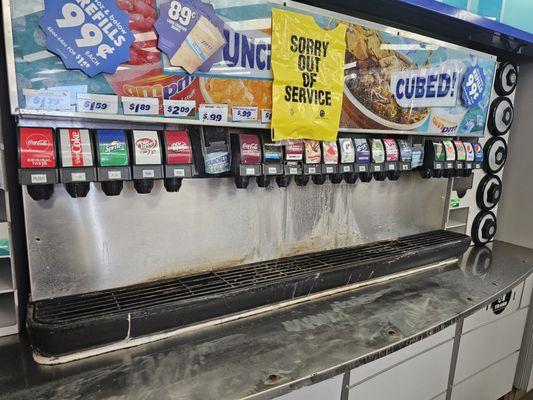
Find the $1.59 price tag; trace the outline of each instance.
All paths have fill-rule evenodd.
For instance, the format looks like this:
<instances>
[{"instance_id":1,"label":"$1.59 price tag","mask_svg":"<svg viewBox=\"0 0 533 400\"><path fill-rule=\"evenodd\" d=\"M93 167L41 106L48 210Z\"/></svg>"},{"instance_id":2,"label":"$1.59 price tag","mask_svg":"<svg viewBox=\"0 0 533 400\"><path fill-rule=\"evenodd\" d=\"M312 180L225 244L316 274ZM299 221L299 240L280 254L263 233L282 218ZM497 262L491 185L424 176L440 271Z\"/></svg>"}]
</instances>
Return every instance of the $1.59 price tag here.
<instances>
[{"instance_id":1,"label":"$1.59 price tag","mask_svg":"<svg viewBox=\"0 0 533 400\"><path fill-rule=\"evenodd\" d=\"M68 111L70 110L70 97L68 92L43 91L31 89L24 89L23 93L26 99L26 108L36 110L45 110Z\"/></svg>"},{"instance_id":2,"label":"$1.59 price tag","mask_svg":"<svg viewBox=\"0 0 533 400\"><path fill-rule=\"evenodd\" d=\"M257 121L258 113L258 106L239 106L237 107L232 107L232 120L236 122L251 121Z\"/></svg>"},{"instance_id":3,"label":"$1.59 price tag","mask_svg":"<svg viewBox=\"0 0 533 400\"><path fill-rule=\"evenodd\" d=\"M199 104L199 117L200 121L205 122L227 122L228 118L228 104Z\"/></svg>"},{"instance_id":4,"label":"$1.59 price tag","mask_svg":"<svg viewBox=\"0 0 533 400\"><path fill-rule=\"evenodd\" d=\"M194 116L195 113L196 103L194 100L164 100L163 103L164 109L164 113L165 117L180 118Z\"/></svg>"},{"instance_id":5,"label":"$1.59 price tag","mask_svg":"<svg viewBox=\"0 0 533 400\"><path fill-rule=\"evenodd\" d=\"M123 111L125 115L159 115L159 102L157 98L128 97L122 97Z\"/></svg>"},{"instance_id":6,"label":"$1.59 price tag","mask_svg":"<svg viewBox=\"0 0 533 400\"><path fill-rule=\"evenodd\" d=\"M80 112L105 113L106 114L117 114L118 110L118 96L112 95L83 94L82 94L77 94L77 111Z\"/></svg>"}]
</instances>

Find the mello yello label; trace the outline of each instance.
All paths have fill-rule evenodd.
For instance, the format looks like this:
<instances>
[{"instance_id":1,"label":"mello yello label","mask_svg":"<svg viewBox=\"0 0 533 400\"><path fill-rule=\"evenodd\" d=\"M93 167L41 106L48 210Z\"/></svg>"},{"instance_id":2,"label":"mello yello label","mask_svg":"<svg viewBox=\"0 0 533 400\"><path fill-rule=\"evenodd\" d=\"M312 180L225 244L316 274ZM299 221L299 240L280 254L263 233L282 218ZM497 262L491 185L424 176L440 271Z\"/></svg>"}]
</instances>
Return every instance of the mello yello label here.
<instances>
[{"instance_id":1,"label":"mello yello label","mask_svg":"<svg viewBox=\"0 0 533 400\"><path fill-rule=\"evenodd\" d=\"M159 137L157 131L133 130L133 142L135 157L135 164L140 165L160 165L162 161L161 147Z\"/></svg>"},{"instance_id":2,"label":"mello yello label","mask_svg":"<svg viewBox=\"0 0 533 400\"><path fill-rule=\"evenodd\" d=\"M126 135L124 130L98 130L97 133L98 143L99 165L104 167L129 166L129 158L126 143Z\"/></svg>"},{"instance_id":3,"label":"mello yello label","mask_svg":"<svg viewBox=\"0 0 533 400\"><path fill-rule=\"evenodd\" d=\"M187 164L192 164L192 149L188 131L165 131L164 134L166 146L166 159L168 165Z\"/></svg>"},{"instance_id":4,"label":"mello yello label","mask_svg":"<svg viewBox=\"0 0 533 400\"><path fill-rule=\"evenodd\" d=\"M52 129L46 128L20 128L20 140L19 144L20 148L20 162L22 168L56 168L56 158L55 153L53 133Z\"/></svg>"},{"instance_id":5,"label":"mello yello label","mask_svg":"<svg viewBox=\"0 0 533 400\"><path fill-rule=\"evenodd\" d=\"M464 145L462 141L456 140L458 141L454 141L455 146L457 154L457 160L462 161L466 160L466 150Z\"/></svg>"},{"instance_id":6,"label":"mello yello label","mask_svg":"<svg viewBox=\"0 0 533 400\"><path fill-rule=\"evenodd\" d=\"M90 137L88 129L60 129L61 165L64 167L89 167L93 166L93 157Z\"/></svg>"}]
</instances>

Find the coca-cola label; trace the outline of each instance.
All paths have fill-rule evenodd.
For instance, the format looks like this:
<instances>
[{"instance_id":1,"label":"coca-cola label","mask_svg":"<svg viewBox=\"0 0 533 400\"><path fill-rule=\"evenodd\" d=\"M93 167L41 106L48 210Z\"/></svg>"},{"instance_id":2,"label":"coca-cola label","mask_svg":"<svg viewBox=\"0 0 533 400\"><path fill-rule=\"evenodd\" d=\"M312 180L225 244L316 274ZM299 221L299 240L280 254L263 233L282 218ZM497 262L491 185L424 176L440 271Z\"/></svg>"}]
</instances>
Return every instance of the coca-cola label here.
<instances>
[{"instance_id":1,"label":"coca-cola label","mask_svg":"<svg viewBox=\"0 0 533 400\"><path fill-rule=\"evenodd\" d=\"M261 150L259 138L257 135L242 134L239 136L241 151L241 164L261 164Z\"/></svg>"},{"instance_id":2,"label":"coca-cola label","mask_svg":"<svg viewBox=\"0 0 533 400\"><path fill-rule=\"evenodd\" d=\"M20 156L20 162L21 168L31 168L35 169L42 168L56 168L56 158L55 154L53 133L52 129L46 128L20 128L19 136Z\"/></svg>"},{"instance_id":3,"label":"coca-cola label","mask_svg":"<svg viewBox=\"0 0 533 400\"><path fill-rule=\"evenodd\" d=\"M188 132L184 131L165 131L164 133L166 145L166 159L168 165L185 164L192 164L192 148Z\"/></svg>"},{"instance_id":4,"label":"coca-cola label","mask_svg":"<svg viewBox=\"0 0 533 400\"><path fill-rule=\"evenodd\" d=\"M305 152L305 163L308 164L316 164L320 163L321 159L321 155L320 142L319 142L315 140L304 140Z\"/></svg>"},{"instance_id":5,"label":"coca-cola label","mask_svg":"<svg viewBox=\"0 0 533 400\"><path fill-rule=\"evenodd\" d=\"M338 141L339 141L341 158L341 163L354 163L355 161L355 148L353 142L351 138L339 138Z\"/></svg>"},{"instance_id":6,"label":"coca-cola label","mask_svg":"<svg viewBox=\"0 0 533 400\"><path fill-rule=\"evenodd\" d=\"M61 160L61 167L92 167L94 164L89 132L87 129L60 129L59 136L60 134Z\"/></svg>"},{"instance_id":7,"label":"coca-cola label","mask_svg":"<svg viewBox=\"0 0 533 400\"><path fill-rule=\"evenodd\" d=\"M397 144L395 140L390 138L386 138L382 140L384 145L385 150L386 160L388 162L397 162L399 159L399 150Z\"/></svg>"},{"instance_id":8,"label":"coca-cola label","mask_svg":"<svg viewBox=\"0 0 533 400\"><path fill-rule=\"evenodd\" d=\"M133 138L135 157L135 164L140 165L160 165L162 162L161 147L158 134L156 131L134 130L133 133Z\"/></svg>"},{"instance_id":9,"label":"coca-cola label","mask_svg":"<svg viewBox=\"0 0 533 400\"><path fill-rule=\"evenodd\" d=\"M338 144L334 141L331 141L327 142L322 142L322 148L323 160L324 164L338 164L339 153L337 145Z\"/></svg>"},{"instance_id":10,"label":"coca-cola label","mask_svg":"<svg viewBox=\"0 0 533 400\"><path fill-rule=\"evenodd\" d=\"M287 139L285 143L286 159L288 161L302 161L303 159L304 148L303 145L303 140L299 139Z\"/></svg>"}]
</instances>

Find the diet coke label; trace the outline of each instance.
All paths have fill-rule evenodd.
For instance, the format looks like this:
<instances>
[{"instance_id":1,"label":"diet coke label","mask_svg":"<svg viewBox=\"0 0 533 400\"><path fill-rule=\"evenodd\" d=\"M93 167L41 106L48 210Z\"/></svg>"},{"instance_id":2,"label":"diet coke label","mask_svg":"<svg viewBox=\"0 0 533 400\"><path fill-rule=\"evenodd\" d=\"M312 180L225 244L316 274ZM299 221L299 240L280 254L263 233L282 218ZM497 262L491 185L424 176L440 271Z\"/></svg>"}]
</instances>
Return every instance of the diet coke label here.
<instances>
[{"instance_id":1,"label":"diet coke label","mask_svg":"<svg viewBox=\"0 0 533 400\"><path fill-rule=\"evenodd\" d=\"M185 164L192 164L192 149L188 131L165 131L164 134L166 146L166 159L168 165Z\"/></svg>"},{"instance_id":2,"label":"diet coke label","mask_svg":"<svg viewBox=\"0 0 533 400\"><path fill-rule=\"evenodd\" d=\"M52 129L46 128L20 128L19 136L20 156L20 162L21 168L30 168L34 169L43 168L56 168L56 158L55 154L53 133Z\"/></svg>"},{"instance_id":3,"label":"diet coke label","mask_svg":"<svg viewBox=\"0 0 533 400\"><path fill-rule=\"evenodd\" d=\"M93 155L89 132L87 129L60 129L59 133L60 137L61 159L61 167L91 167L94 165L93 160Z\"/></svg>"},{"instance_id":4,"label":"diet coke label","mask_svg":"<svg viewBox=\"0 0 533 400\"><path fill-rule=\"evenodd\" d=\"M261 152L259 138L257 135L242 134L238 137L240 138L241 154L241 164L261 164Z\"/></svg>"},{"instance_id":5,"label":"diet coke label","mask_svg":"<svg viewBox=\"0 0 533 400\"><path fill-rule=\"evenodd\" d=\"M161 151L161 147L158 134L156 131L135 130L133 132L133 140L135 156L135 164L140 165L160 165L162 162Z\"/></svg>"}]
</instances>

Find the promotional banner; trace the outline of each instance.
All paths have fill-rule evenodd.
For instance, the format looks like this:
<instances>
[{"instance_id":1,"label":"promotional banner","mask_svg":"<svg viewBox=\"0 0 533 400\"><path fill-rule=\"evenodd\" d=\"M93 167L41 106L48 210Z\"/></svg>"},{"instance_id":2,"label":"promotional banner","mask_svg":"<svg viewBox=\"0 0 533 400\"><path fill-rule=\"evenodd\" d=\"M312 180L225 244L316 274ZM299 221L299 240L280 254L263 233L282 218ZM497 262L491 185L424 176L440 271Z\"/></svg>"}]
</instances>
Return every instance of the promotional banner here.
<instances>
[{"instance_id":1,"label":"promotional banner","mask_svg":"<svg viewBox=\"0 0 533 400\"><path fill-rule=\"evenodd\" d=\"M46 35L47 49L60 56L67 69L79 69L91 77L103 72L114 73L119 65L129 60L129 49L134 40L133 35L130 30L127 15L117 7L113 0L86 0L82 1L64 0L45 0L45 13L39 23Z\"/></svg>"},{"instance_id":2,"label":"promotional banner","mask_svg":"<svg viewBox=\"0 0 533 400\"><path fill-rule=\"evenodd\" d=\"M327 141L336 140L338 131L342 104L343 74L344 57L346 44L345 39L346 25L340 24L330 30L325 30L318 26L312 16L276 9L272 9L272 65L274 78L272 96L272 126L275 140L291 138L306 138Z\"/></svg>"},{"instance_id":3,"label":"promotional banner","mask_svg":"<svg viewBox=\"0 0 533 400\"><path fill-rule=\"evenodd\" d=\"M85 21L81 26L66 28L51 27L53 22L64 19L61 8L70 1L13 0L9 3L15 53L7 60L15 64L19 107L27 112L49 110L66 113L85 112L78 96L89 96L96 106L104 101L99 96L118 95L118 107L106 108L106 114L124 114L120 97L157 98L160 106L159 112L149 118L200 119L199 106L203 104L227 104L227 122L243 121L232 113L245 110L255 116L245 122L264 126L270 122L272 116L272 69L271 16L278 10L300 15L308 21L299 36L305 38L322 27L322 35L309 44L328 40L327 35L334 34L339 24L347 26L345 37L346 47L342 60L342 108L339 127L358 132L372 131L413 132L418 134L460 136L483 136L495 68L495 58L449 44L418 37L374 24L351 23L333 18L325 11L316 10L314 14L307 11L286 7L283 2L272 0L241 0L235 3L224 0L136 0L98 1L115 17L122 11L130 21L119 24L133 34L134 42L122 58L128 40L98 65L90 63L87 73L67 68L60 57L47 49L50 34L49 27L68 43L80 38L82 28L88 23L98 26L103 32L102 43L110 46L109 37L117 39L121 32L118 25L109 26L103 18L101 27L92 20L100 15L90 1L80 4L72 0L82 11ZM302 48L297 34L296 52L288 51L296 59L296 64L283 67L282 73L293 74L299 79L288 86L293 88L286 103L306 107L312 104L302 102L306 100L327 101L320 90L331 91L337 80L328 77L327 89L319 89L320 82L309 84L314 80L312 59L319 57L317 68L322 69L330 54L324 57L324 47L307 48L307 41L302 41ZM221 46L207 59L208 51L197 46L197 39L214 32L209 24L216 26L221 36L213 40L209 46ZM180 58L188 69L197 68L192 74L182 67L171 64L172 56L180 49L189 55ZM171 27L171 36L155 30L157 18ZM98 53L95 49L81 48L68 44L75 54ZM300 71L297 61L300 56L307 58L304 71ZM201 16L210 21L193 32ZM99 68L117 68L114 73L98 73ZM302 72L309 73L304 83ZM72 55L69 49L68 54L59 54L68 58ZM215 16L207 17L209 8ZM169 57L160 49L168 49ZM112 11L114 3L120 10ZM326 119L329 112L324 105ZM222 28L215 18L223 22ZM173 34L181 29L183 34Z\"/></svg>"}]
</instances>

